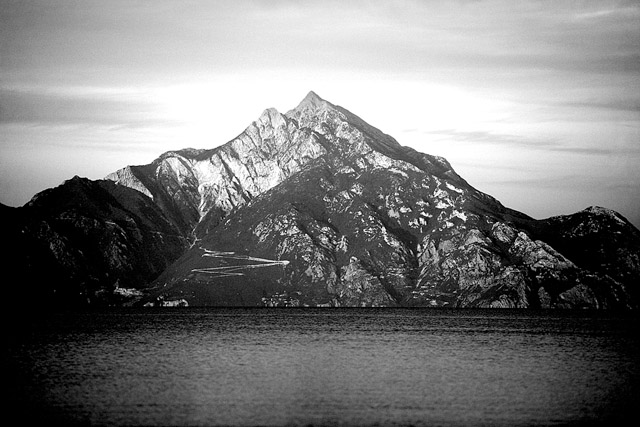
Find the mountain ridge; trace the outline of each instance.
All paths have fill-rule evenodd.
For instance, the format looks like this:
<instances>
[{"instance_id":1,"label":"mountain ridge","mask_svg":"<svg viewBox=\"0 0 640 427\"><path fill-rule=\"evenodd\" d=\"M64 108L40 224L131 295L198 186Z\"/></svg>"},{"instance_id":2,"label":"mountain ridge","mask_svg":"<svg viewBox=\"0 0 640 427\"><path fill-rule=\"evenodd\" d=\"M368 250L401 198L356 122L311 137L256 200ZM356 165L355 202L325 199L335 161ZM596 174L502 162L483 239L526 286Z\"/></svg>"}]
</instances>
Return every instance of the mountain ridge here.
<instances>
[{"instance_id":1,"label":"mountain ridge","mask_svg":"<svg viewBox=\"0 0 640 427\"><path fill-rule=\"evenodd\" d=\"M312 91L294 108L283 114L270 107L233 140L213 149L185 149L166 152L148 165L127 166L94 183L73 177L57 193L66 201L59 210L46 207L51 190L39 194L22 209L34 218L19 225L46 254L46 247L65 247L60 256L48 254L52 265L89 260L71 249L77 243L93 254L105 274L77 280L73 292L93 293L93 301L165 305L174 300L193 305L277 305L392 306L638 308L640 272L640 231L615 211L593 207L568 215L539 220L504 206L491 196L476 189L456 173L447 160L402 146L394 139L342 107L331 104ZM115 215L127 219L128 229L112 235L100 231ZM64 215L83 218L73 223L84 232L60 225ZM107 255L99 247L107 240L120 249ZM57 234L36 233L36 224L48 224ZM149 266L140 277L132 275L136 262ZM166 249L159 242L143 235L159 236L172 242ZM29 252L20 232L10 236ZM140 259L140 242L152 248ZM34 257L16 261L29 268ZM113 259L128 260L114 267ZM0 215L15 217L3 208Z\"/></svg>"}]
</instances>

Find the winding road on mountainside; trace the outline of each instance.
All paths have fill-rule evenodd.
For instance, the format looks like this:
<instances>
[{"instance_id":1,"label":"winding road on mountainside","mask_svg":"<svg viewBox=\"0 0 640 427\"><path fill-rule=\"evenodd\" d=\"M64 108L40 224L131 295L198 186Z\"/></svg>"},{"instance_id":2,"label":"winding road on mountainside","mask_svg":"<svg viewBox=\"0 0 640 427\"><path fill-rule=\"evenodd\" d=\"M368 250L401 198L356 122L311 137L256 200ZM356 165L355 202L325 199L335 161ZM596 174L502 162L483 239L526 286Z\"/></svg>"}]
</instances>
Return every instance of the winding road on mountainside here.
<instances>
[{"instance_id":1,"label":"winding road on mountainside","mask_svg":"<svg viewBox=\"0 0 640 427\"><path fill-rule=\"evenodd\" d=\"M261 258L252 257L247 255L239 255L234 252L213 251L201 248L204 252L201 257L209 257L221 259L228 259L258 262L253 264L240 264L234 265L192 269L192 272L199 273L210 274L219 277L243 276L244 274L242 270L261 268L279 265L285 266L289 264L289 261L283 260L272 260Z\"/></svg>"}]
</instances>

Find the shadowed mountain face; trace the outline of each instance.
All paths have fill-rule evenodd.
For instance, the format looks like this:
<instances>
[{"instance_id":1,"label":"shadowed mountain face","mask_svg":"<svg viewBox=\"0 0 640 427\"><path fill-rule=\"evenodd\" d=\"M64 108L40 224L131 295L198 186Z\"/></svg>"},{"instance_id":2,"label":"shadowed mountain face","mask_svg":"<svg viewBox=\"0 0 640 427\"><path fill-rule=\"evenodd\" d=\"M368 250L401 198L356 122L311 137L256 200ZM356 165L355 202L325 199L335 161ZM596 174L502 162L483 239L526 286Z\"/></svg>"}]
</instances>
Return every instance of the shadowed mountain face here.
<instances>
[{"instance_id":1,"label":"shadowed mountain face","mask_svg":"<svg viewBox=\"0 0 640 427\"><path fill-rule=\"evenodd\" d=\"M594 207L575 214L538 221L501 205L497 200L471 187L443 158L427 155L405 147L345 109L330 104L311 92L296 108L283 115L271 108L234 140L213 150L184 150L166 153L149 165L127 167L107 176L108 181L91 182L75 179L40 195L17 213L6 209L2 215L25 216L15 220L28 234L13 233L25 248L17 258L42 257L58 272L76 278L73 287L62 286L71 296L81 292L122 298L132 294L139 303L183 300L192 305L297 305L370 306L540 307L637 308L640 276L640 232L616 212ZM69 212L94 220L93 226L78 220L60 225ZM110 223L118 224L121 230L109 234ZM42 232L42 223L55 230L54 234ZM142 297L130 288L145 289ZM31 256L31 246L40 251Z\"/></svg>"},{"instance_id":2,"label":"shadowed mountain face","mask_svg":"<svg viewBox=\"0 0 640 427\"><path fill-rule=\"evenodd\" d=\"M145 286L151 278L158 275L188 247L188 241L152 200L139 192L108 181L94 181L75 177L58 187L41 192L22 208L3 207L0 213L4 224L10 224L3 246L3 257L8 268L17 273L8 287L9 294L27 305L73 305L122 303L130 299L127 289Z\"/></svg>"}]
</instances>

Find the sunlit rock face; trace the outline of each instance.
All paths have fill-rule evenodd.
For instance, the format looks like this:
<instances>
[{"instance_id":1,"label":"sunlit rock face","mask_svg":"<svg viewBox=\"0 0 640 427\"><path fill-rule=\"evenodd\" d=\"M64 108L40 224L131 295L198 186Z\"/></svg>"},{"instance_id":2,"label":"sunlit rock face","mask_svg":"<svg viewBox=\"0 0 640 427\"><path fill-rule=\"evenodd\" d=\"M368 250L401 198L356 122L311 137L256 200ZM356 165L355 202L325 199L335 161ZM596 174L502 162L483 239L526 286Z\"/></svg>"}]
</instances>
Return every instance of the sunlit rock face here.
<instances>
[{"instance_id":1,"label":"sunlit rock face","mask_svg":"<svg viewBox=\"0 0 640 427\"><path fill-rule=\"evenodd\" d=\"M296 108L284 114L269 108L232 141L211 150L187 149L165 153L149 165L124 167L98 182L84 181L64 184L68 190L82 187L82 197L66 197L64 213L51 208L63 197L38 196L19 212L0 208L0 215L20 223L28 239L19 233L10 234L33 260L28 247L38 247L38 252L61 277L71 276L91 283L93 293L110 293L118 297L134 295L128 303L166 305L184 301L190 305L411 306L511 308L638 308L640 273L640 232L616 212L594 207L572 215L536 220L501 205L497 200L471 187L444 159L407 148L345 109L327 102L312 92Z\"/></svg>"},{"instance_id":2,"label":"sunlit rock face","mask_svg":"<svg viewBox=\"0 0 640 427\"><path fill-rule=\"evenodd\" d=\"M295 121L273 109L268 109L235 139L220 147L212 150L194 150L190 149L166 153L149 165L137 167L127 167L105 177L118 183L143 192L156 200L187 231L199 225L205 229L215 225L230 212L299 171L308 161L325 154L325 149L310 129L298 126Z\"/></svg>"}]
</instances>

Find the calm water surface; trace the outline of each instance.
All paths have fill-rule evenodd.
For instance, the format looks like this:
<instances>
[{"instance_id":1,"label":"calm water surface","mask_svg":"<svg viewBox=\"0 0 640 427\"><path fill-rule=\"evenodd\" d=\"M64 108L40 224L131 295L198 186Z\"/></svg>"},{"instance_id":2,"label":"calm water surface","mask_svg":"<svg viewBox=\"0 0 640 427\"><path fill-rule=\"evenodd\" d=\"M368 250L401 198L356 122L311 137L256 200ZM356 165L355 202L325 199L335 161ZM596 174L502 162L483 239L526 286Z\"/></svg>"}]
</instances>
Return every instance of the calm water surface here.
<instances>
[{"instance_id":1,"label":"calm water surface","mask_svg":"<svg viewBox=\"0 0 640 427\"><path fill-rule=\"evenodd\" d=\"M391 309L201 309L187 308L55 313L10 325L5 367L8 371L9 409L23 419L48 424L129 425L521 425L611 424L624 422L640 403L640 348L638 315L588 312L493 310Z\"/></svg>"}]
</instances>

